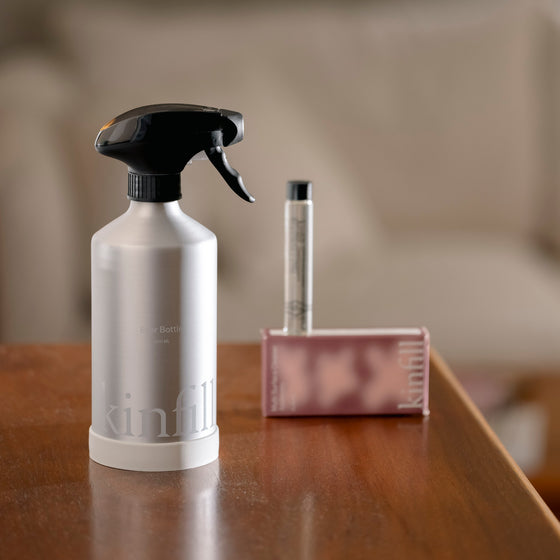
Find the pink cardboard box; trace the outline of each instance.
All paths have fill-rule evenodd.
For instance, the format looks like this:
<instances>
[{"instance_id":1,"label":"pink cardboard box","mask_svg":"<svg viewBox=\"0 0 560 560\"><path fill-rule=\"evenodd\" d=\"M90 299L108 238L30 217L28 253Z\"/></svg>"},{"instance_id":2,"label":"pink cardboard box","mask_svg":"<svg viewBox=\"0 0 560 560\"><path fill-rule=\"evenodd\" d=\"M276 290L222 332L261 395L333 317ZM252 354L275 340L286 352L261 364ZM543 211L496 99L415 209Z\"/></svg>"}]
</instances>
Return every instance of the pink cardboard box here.
<instances>
[{"instance_id":1,"label":"pink cardboard box","mask_svg":"<svg viewBox=\"0 0 560 560\"><path fill-rule=\"evenodd\" d=\"M281 330L262 330L262 411L264 416L349 415L429 414L429 332L423 328L354 329L316 329L308 335L295 336L286 334Z\"/></svg>"}]
</instances>

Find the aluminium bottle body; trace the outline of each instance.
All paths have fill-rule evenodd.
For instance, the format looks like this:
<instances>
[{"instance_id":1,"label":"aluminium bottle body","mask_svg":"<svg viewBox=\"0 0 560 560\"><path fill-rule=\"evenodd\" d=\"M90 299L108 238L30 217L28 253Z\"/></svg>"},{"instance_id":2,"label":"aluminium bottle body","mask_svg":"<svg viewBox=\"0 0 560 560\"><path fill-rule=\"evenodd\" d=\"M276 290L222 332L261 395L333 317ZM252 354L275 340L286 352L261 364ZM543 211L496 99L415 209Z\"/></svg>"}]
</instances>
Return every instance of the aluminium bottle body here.
<instances>
[{"instance_id":1,"label":"aluminium bottle body","mask_svg":"<svg viewBox=\"0 0 560 560\"><path fill-rule=\"evenodd\" d=\"M183 213L177 201L165 203L132 202L128 212L95 234L92 240L92 426L90 430L90 457L105 465L134 470L174 470L199 466L218 458L218 429L216 423L216 239L213 233Z\"/></svg>"}]
</instances>

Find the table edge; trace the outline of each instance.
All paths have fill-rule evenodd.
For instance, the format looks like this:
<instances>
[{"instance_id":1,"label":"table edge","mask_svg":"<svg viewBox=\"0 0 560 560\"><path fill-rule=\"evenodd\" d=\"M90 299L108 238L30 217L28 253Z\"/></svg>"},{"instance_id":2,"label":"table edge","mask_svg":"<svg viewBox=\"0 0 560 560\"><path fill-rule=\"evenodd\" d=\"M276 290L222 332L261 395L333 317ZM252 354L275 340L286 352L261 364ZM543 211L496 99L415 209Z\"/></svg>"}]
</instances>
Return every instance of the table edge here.
<instances>
[{"instance_id":1,"label":"table edge","mask_svg":"<svg viewBox=\"0 0 560 560\"><path fill-rule=\"evenodd\" d=\"M499 454L503 456L510 467L518 477L522 485L537 504L545 516L551 527L560 539L560 522L556 517L544 500L512 457L489 425L479 409L475 405L450 368L440 354L432 347L430 351L430 361L432 369L437 369L453 391L472 416L474 420L484 432Z\"/></svg>"}]
</instances>

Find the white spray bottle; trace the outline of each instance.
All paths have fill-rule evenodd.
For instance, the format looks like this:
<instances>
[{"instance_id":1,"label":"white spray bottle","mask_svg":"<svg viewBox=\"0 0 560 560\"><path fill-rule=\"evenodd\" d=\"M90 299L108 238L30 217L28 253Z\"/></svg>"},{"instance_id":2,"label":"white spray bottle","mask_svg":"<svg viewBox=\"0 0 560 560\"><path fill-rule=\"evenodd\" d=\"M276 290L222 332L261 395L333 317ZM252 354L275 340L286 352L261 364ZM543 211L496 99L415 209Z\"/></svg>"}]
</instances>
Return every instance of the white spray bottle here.
<instances>
[{"instance_id":1,"label":"white spray bottle","mask_svg":"<svg viewBox=\"0 0 560 560\"><path fill-rule=\"evenodd\" d=\"M98 463L117 468L142 471L161 471L185 469L207 464L218 457L219 433L216 421L216 323L217 251L215 234L183 213L178 202L181 197L180 172L197 153L204 152L231 188L243 199L253 203L253 198L246 190L239 174L229 166L222 148L243 140L243 116L236 112L193 105L166 104L141 107L118 116L103 127L96 138L95 147L101 154L121 160L129 166L128 197L131 201L128 211L96 233L92 240L92 420L89 438L90 457Z\"/></svg>"}]
</instances>

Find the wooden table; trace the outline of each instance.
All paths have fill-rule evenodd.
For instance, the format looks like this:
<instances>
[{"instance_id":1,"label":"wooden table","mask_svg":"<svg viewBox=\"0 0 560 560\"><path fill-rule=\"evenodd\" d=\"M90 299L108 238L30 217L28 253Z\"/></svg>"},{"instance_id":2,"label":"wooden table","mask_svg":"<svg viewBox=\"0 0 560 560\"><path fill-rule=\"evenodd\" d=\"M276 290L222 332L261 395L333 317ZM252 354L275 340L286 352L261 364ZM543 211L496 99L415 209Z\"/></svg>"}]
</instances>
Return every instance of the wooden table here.
<instances>
[{"instance_id":1,"label":"wooden table","mask_svg":"<svg viewBox=\"0 0 560 560\"><path fill-rule=\"evenodd\" d=\"M89 461L87 443L90 420L90 349L85 346L0 346L0 555L2 559L63 558L163 558L230 559L275 558L303 559L418 558L560 559L560 526L543 501L509 457L436 353L431 354L431 417L376 417L265 419L260 415L260 351L258 345L223 345L219 347L218 422L221 432L220 461L192 471L160 473L136 473L107 468Z\"/></svg>"}]
</instances>

